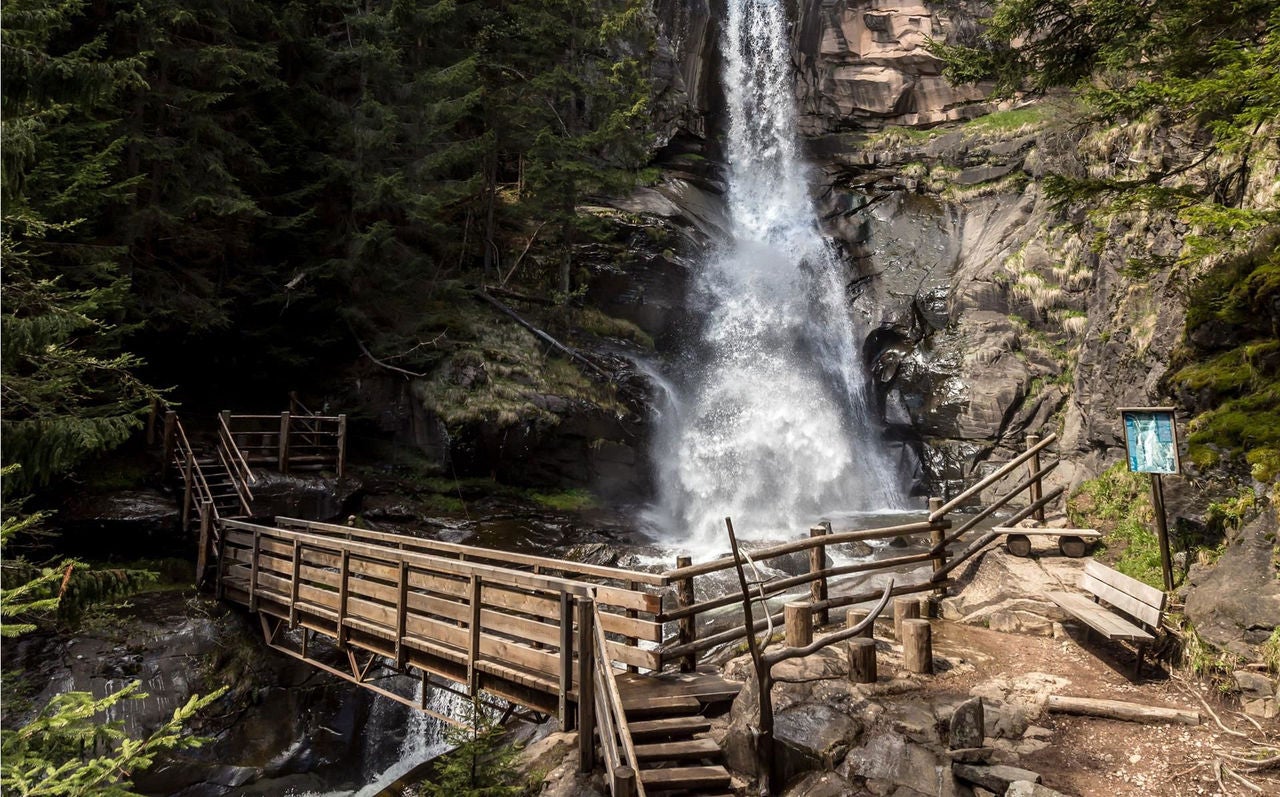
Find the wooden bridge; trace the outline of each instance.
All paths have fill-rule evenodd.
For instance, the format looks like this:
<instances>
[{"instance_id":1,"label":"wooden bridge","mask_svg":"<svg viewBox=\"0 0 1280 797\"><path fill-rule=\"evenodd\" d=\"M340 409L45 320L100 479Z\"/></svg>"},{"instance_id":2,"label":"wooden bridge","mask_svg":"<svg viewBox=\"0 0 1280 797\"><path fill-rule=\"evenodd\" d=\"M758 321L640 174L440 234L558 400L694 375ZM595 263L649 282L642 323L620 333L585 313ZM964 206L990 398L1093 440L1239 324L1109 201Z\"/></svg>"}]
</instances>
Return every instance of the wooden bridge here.
<instances>
[{"instance_id":1,"label":"wooden bridge","mask_svg":"<svg viewBox=\"0 0 1280 797\"><path fill-rule=\"evenodd\" d=\"M739 620L709 634L714 618L742 601L738 594L715 595L704 579L734 567L732 557L696 564L681 556L672 570L649 572L540 557L281 516L269 524L248 521L249 456L238 442L235 416L220 416L218 465L234 485L221 501L175 419L173 452L200 527L200 574L213 583L219 597L257 613L267 645L355 684L426 712L427 687L444 688L506 709L557 717L563 729L577 729L583 772L593 771L600 757L613 796L660 793L728 794L729 777L702 715L733 700L739 685L695 668L699 654L740 640L749 632ZM1001 536L989 530L960 546L961 538L1018 495L1028 494L1028 505L1005 522L1008 526L1039 512L1063 491L1041 495L1040 482L1057 464L1040 467L1040 454L1055 438L1048 436L950 501L933 500L923 520L878 529L834 532L828 525L814 526L807 537L751 552L755 564L808 552L808 570L759 585L768 609L752 630L784 627L783 597L807 590L812 623L828 624L831 610L879 598L879 589L831 595L833 581L856 574L907 569L928 574L891 590L896 595L945 591L950 571ZM929 541L928 549L878 560L831 566L825 550L851 541L883 541L914 535ZM1028 475L959 527L952 529L948 514L986 489L1009 482L1025 463Z\"/></svg>"}]
</instances>

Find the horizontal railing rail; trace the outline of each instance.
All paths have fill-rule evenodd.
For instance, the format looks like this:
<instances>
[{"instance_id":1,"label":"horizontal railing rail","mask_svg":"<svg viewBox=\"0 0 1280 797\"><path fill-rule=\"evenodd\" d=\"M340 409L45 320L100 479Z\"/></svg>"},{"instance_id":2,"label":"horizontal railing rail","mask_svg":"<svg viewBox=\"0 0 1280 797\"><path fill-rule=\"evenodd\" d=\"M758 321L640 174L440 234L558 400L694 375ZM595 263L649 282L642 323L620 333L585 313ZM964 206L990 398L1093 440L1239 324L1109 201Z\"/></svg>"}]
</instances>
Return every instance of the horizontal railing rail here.
<instances>
[{"instance_id":1,"label":"horizontal railing rail","mask_svg":"<svg viewBox=\"0 0 1280 797\"><path fill-rule=\"evenodd\" d=\"M291 412L284 412L277 415L235 414L223 411L224 416L235 446L243 452L248 463L258 465L273 465L283 474L293 469L333 468L341 479L345 472L347 421L346 415L297 415Z\"/></svg>"}]
</instances>

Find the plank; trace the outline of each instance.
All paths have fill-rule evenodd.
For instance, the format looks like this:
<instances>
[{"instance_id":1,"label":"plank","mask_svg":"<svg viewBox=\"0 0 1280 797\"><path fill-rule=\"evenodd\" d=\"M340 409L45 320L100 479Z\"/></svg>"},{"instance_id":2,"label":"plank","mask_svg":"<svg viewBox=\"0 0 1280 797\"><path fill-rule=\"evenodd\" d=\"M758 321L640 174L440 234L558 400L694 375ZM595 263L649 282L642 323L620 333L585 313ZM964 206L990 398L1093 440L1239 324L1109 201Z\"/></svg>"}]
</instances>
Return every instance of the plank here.
<instances>
[{"instance_id":1,"label":"plank","mask_svg":"<svg viewBox=\"0 0 1280 797\"><path fill-rule=\"evenodd\" d=\"M629 718L652 718L682 715L698 714L701 709L701 704L696 698L688 696L661 696L655 697L638 694L633 694L629 697L623 696L624 711Z\"/></svg>"},{"instance_id":2,"label":"plank","mask_svg":"<svg viewBox=\"0 0 1280 797\"><path fill-rule=\"evenodd\" d=\"M1127 595L1156 610L1157 614L1156 621L1149 623L1154 626L1159 624L1158 614L1167 606L1167 595L1161 590L1107 567L1096 560L1090 560L1086 563L1082 580L1082 588L1087 583L1093 585L1104 585L1115 594ZM1112 601L1100 593L1096 593L1105 600ZM1140 619L1145 619L1135 614Z\"/></svg>"},{"instance_id":3,"label":"plank","mask_svg":"<svg viewBox=\"0 0 1280 797\"><path fill-rule=\"evenodd\" d=\"M1091 538L1100 538L1103 534L1095 529L1077 529L1036 527L1030 528L1002 526L992 527L992 531L1001 534L1021 534L1031 536L1075 536Z\"/></svg>"},{"instance_id":4,"label":"plank","mask_svg":"<svg viewBox=\"0 0 1280 797\"><path fill-rule=\"evenodd\" d=\"M710 721L699 715L683 715L647 720L641 720L629 723L633 741L640 742L677 737L688 737L711 730Z\"/></svg>"},{"instance_id":5,"label":"plank","mask_svg":"<svg viewBox=\"0 0 1280 797\"><path fill-rule=\"evenodd\" d=\"M699 766L695 767L678 767L642 770L640 777L646 788L655 791L672 791L685 790L704 793L712 789L722 789L730 785L730 775L723 766Z\"/></svg>"},{"instance_id":6,"label":"plank","mask_svg":"<svg viewBox=\"0 0 1280 797\"><path fill-rule=\"evenodd\" d=\"M637 745L635 749L637 761L641 763L659 761L686 761L718 758L722 752L720 746L713 740L706 737L684 740L643 744Z\"/></svg>"},{"instance_id":7,"label":"plank","mask_svg":"<svg viewBox=\"0 0 1280 797\"><path fill-rule=\"evenodd\" d=\"M643 675L626 673L617 675L617 679L624 701L635 695L654 697L689 696L696 698L701 703L717 703L733 700L742 689L742 683L726 679L717 674L705 673L665 673L658 675Z\"/></svg>"},{"instance_id":8,"label":"plank","mask_svg":"<svg viewBox=\"0 0 1280 797\"><path fill-rule=\"evenodd\" d=\"M1144 723L1176 723L1192 725L1198 725L1201 719L1197 712L1180 709L1151 706L1123 701L1087 698L1058 695L1049 695L1047 707L1050 712L1092 716Z\"/></svg>"},{"instance_id":9,"label":"plank","mask_svg":"<svg viewBox=\"0 0 1280 797\"><path fill-rule=\"evenodd\" d=\"M1092 575L1086 573L1081 576L1081 588L1090 593L1096 595L1108 604L1153 628L1159 625L1162 613L1161 609L1147 604L1132 595L1122 592L1111 585L1097 580Z\"/></svg>"},{"instance_id":10,"label":"plank","mask_svg":"<svg viewBox=\"0 0 1280 797\"><path fill-rule=\"evenodd\" d=\"M1152 634L1094 603L1078 593L1053 592L1045 594L1049 599L1073 616L1087 624L1108 639L1139 642L1151 642L1154 638Z\"/></svg>"}]
</instances>

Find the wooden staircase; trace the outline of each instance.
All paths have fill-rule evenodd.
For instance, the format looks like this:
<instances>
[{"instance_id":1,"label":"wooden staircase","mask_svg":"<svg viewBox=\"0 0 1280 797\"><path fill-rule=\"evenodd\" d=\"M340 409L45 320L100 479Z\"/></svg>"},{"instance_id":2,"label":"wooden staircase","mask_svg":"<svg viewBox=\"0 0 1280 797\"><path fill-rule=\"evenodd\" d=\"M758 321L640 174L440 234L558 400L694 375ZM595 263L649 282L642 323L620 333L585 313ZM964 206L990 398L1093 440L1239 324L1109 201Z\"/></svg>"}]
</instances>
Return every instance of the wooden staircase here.
<instances>
[{"instance_id":1,"label":"wooden staircase","mask_svg":"<svg viewBox=\"0 0 1280 797\"><path fill-rule=\"evenodd\" d=\"M740 685L709 673L650 675L620 675L618 681L639 768L639 777L647 794L732 795L729 773L723 765L723 753L719 745L707 735L711 725L703 713L726 707L740 689Z\"/></svg>"}]
</instances>

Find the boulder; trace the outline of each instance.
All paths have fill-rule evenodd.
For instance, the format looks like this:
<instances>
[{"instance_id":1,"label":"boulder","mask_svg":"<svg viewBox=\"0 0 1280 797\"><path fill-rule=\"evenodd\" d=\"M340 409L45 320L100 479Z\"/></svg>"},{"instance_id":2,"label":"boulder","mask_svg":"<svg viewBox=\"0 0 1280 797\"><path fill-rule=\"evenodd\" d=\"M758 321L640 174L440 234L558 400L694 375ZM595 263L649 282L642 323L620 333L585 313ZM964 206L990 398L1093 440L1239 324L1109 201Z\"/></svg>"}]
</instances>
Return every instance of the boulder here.
<instances>
[{"instance_id":1,"label":"boulder","mask_svg":"<svg viewBox=\"0 0 1280 797\"><path fill-rule=\"evenodd\" d=\"M1263 512L1242 529L1237 540L1229 545L1212 570L1193 569L1190 575L1191 586L1186 595L1185 612L1200 636L1215 645L1252 660L1258 658L1258 649L1280 624L1280 584L1274 559L1277 523L1274 509Z\"/></svg>"},{"instance_id":2,"label":"boulder","mask_svg":"<svg viewBox=\"0 0 1280 797\"><path fill-rule=\"evenodd\" d=\"M984 737L984 711L981 697L974 697L958 706L952 716L950 722L948 743L951 750L970 748L981 748Z\"/></svg>"}]
</instances>

